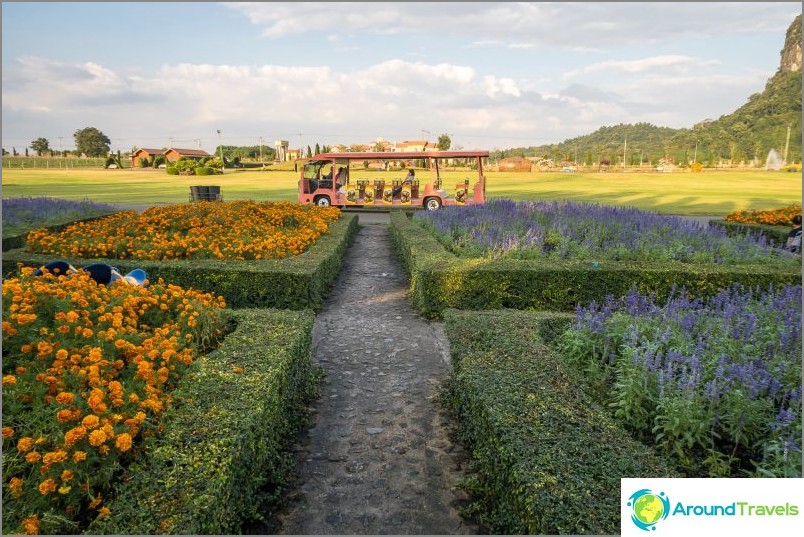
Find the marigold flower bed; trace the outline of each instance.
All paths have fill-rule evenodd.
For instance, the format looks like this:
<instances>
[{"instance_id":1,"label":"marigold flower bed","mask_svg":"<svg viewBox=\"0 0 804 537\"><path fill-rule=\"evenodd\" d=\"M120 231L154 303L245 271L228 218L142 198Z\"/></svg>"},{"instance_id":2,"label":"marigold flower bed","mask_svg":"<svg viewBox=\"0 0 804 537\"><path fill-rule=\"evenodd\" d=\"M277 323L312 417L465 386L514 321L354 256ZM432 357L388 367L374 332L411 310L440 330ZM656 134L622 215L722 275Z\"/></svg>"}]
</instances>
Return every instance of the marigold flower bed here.
<instances>
[{"instance_id":1,"label":"marigold flower bed","mask_svg":"<svg viewBox=\"0 0 804 537\"><path fill-rule=\"evenodd\" d=\"M28 533L75 533L97 516L109 515L104 496L119 469L136 457L141 440L160 431L160 417L171 399L170 392L200 351L222 335L222 297L157 282L146 288L119 283L108 286L99 285L84 272L70 277L31 277L32 269L23 269L21 276L3 281L3 376L2 380L3 440L3 528Z\"/></svg>"},{"instance_id":2,"label":"marigold flower bed","mask_svg":"<svg viewBox=\"0 0 804 537\"><path fill-rule=\"evenodd\" d=\"M792 220L794 216L802 214L802 205L792 205L790 206L769 210L740 210L732 212L724 217L724 221L751 224L761 224L770 225L793 226Z\"/></svg>"},{"instance_id":3,"label":"marigold flower bed","mask_svg":"<svg viewBox=\"0 0 804 537\"><path fill-rule=\"evenodd\" d=\"M42 229L31 231L27 238L27 248L31 252L69 257L155 260L197 259L221 259L242 260L277 259L301 254L329 229L329 225L339 219L340 210L334 207L307 206L286 202L265 202L237 201L228 203L206 202L151 208L140 214L135 211L126 211L90 222L77 223L57 232Z\"/></svg>"}]
</instances>

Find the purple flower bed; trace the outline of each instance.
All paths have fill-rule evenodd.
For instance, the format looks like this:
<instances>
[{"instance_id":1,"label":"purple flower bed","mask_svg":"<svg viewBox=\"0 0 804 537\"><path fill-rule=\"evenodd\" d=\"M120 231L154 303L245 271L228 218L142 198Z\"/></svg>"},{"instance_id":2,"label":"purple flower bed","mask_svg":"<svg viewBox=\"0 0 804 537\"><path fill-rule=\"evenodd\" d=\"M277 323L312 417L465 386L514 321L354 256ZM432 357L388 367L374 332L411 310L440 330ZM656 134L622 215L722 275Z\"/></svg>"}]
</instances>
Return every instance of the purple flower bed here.
<instances>
[{"instance_id":1,"label":"purple flower bed","mask_svg":"<svg viewBox=\"0 0 804 537\"><path fill-rule=\"evenodd\" d=\"M574 259L588 261L610 260L625 261L676 261L692 263L773 263L790 264L801 262L773 249L762 235L751 237L728 237L723 229L709 227L681 218L642 211L635 208L606 206L597 204L562 202L516 202L509 200L491 200L487 204L461 207L448 206L441 210L417 213L413 218L432 231L446 247L459 256L476 257L534 259Z\"/></svg>"},{"instance_id":2,"label":"purple flower bed","mask_svg":"<svg viewBox=\"0 0 804 537\"><path fill-rule=\"evenodd\" d=\"M8 236L21 233L36 227L49 226L111 213L119 211L116 207L106 204L95 203L88 200L71 200L42 197L24 197L2 199L2 215L3 235Z\"/></svg>"},{"instance_id":3,"label":"purple flower bed","mask_svg":"<svg viewBox=\"0 0 804 537\"><path fill-rule=\"evenodd\" d=\"M625 297L578 308L575 323L561 338L558 347L572 367L583 372L593 390L610 406L616 418L645 440L650 440L665 448L692 475L802 477L802 403L802 289L800 285L764 290L733 287L705 300L687 298L682 291L663 304L632 291Z\"/></svg>"}]
</instances>

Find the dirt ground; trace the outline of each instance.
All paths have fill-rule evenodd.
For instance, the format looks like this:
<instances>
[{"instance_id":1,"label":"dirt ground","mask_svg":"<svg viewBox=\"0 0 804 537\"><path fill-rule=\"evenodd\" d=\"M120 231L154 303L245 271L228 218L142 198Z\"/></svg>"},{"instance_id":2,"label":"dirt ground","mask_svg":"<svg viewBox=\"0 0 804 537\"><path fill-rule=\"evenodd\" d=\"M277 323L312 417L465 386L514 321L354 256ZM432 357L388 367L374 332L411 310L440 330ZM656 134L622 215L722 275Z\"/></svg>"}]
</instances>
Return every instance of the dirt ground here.
<instances>
[{"instance_id":1,"label":"dirt ground","mask_svg":"<svg viewBox=\"0 0 804 537\"><path fill-rule=\"evenodd\" d=\"M410 307L406 294L409 282L391 248L386 215L360 215L361 229L347 255L347 259L334 290L315 322L313 359L326 373L314 408L311 427L297 445L297 488L288 496L287 507L280 516L283 534L306 535L343 534L477 534L481 529L460 516L458 510L469 498L458 486L464 475L466 453L450 438L453 425L437 399L450 372L449 353L441 325L420 318Z\"/></svg>"}]
</instances>

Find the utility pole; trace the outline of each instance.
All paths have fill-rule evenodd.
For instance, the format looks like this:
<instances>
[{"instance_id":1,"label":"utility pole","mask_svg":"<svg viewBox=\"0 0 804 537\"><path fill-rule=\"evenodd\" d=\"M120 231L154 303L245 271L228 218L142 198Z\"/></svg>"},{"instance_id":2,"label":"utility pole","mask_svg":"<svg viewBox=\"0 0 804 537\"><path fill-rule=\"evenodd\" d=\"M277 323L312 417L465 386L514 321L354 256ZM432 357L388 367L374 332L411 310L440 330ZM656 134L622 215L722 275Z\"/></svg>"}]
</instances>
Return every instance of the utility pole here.
<instances>
[{"instance_id":1,"label":"utility pole","mask_svg":"<svg viewBox=\"0 0 804 537\"><path fill-rule=\"evenodd\" d=\"M260 163L264 162L263 161L263 152L262 148L263 144L263 137L259 137L260 149Z\"/></svg>"},{"instance_id":2,"label":"utility pole","mask_svg":"<svg viewBox=\"0 0 804 537\"><path fill-rule=\"evenodd\" d=\"M785 147L784 152L783 161L782 165L785 166L787 163L788 154L789 146L789 142L791 131L791 126L792 125L788 124L787 129L787 134Z\"/></svg>"},{"instance_id":3,"label":"utility pole","mask_svg":"<svg viewBox=\"0 0 804 537\"><path fill-rule=\"evenodd\" d=\"M697 152L699 140L696 139L696 143L694 153L693 162L693 166L696 162L697 164Z\"/></svg>"},{"instance_id":4,"label":"utility pole","mask_svg":"<svg viewBox=\"0 0 804 537\"><path fill-rule=\"evenodd\" d=\"M173 137L169 137L169 148L173 148Z\"/></svg>"},{"instance_id":5,"label":"utility pole","mask_svg":"<svg viewBox=\"0 0 804 537\"><path fill-rule=\"evenodd\" d=\"M627 135L626 135L624 140L623 159L623 167L625 170L626 164L626 155L627 139Z\"/></svg>"},{"instance_id":6,"label":"utility pole","mask_svg":"<svg viewBox=\"0 0 804 537\"><path fill-rule=\"evenodd\" d=\"M195 143L196 142L198 150L199 149L201 149L201 139L194 139Z\"/></svg>"},{"instance_id":7,"label":"utility pole","mask_svg":"<svg viewBox=\"0 0 804 537\"><path fill-rule=\"evenodd\" d=\"M221 139L221 132L218 128L217 132L219 140L219 144L221 163L221 173L224 173L225 165L224 166L223 149Z\"/></svg>"}]
</instances>

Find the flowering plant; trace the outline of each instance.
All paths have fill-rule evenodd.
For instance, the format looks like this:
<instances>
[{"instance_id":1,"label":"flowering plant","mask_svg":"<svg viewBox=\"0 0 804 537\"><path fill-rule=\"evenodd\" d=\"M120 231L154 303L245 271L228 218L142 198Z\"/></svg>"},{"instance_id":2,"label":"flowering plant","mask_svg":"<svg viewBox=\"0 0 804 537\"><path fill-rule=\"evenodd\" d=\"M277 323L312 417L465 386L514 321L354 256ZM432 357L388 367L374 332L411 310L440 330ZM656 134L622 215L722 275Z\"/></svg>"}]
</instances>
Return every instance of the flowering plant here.
<instances>
[{"instance_id":1,"label":"flowering plant","mask_svg":"<svg viewBox=\"0 0 804 537\"><path fill-rule=\"evenodd\" d=\"M135 211L126 211L90 222L76 223L57 233L43 229L31 231L27 237L27 247L32 252L72 257L159 260L188 259L268 259L288 257L301 254L329 229L329 225L340 217L340 209L333 207L308 206L286 202L265 202L238 201L234 202L204 202L151 208L140 214Z\"/></svg>"},{"instance_id":2,"label":"flowering plant","mask_svg":"<svg viewBox=\"0 0 804 537\"><path fill-rule=\"evenodd\" d=\"M793 226L792 220L794 216L802 214L802 205L791 205L785 207L767 210L740 210L732 212L724 217L725 221L750 224L758 224L788 226Z\"/></svg>"},{"instance_id":3,"label":"flowering plant","mask_svg":"<svg viewBox=\"0 0 804 537\"><path fill-rule=\"evenodd\" d=\"M802 437L801 403L802 289L799 285L766 290L731 287L708 299L689 299L683 291L662 304L633 290L626 297L578 308L575 323L561 338L559 348L570 363L584 375L620 421L642 438L655 441L696 477L701 472L718 477L757 476L800 477L802 469L801 443Z\"/></svg>"},{"instance_id":4,"label":"flowering plant","mask_svg":"<svg viewBox=\"0 0 804 537\"><path fill-rule=\"evenodd\" d=\"M170 403L170 392L199 352L222 336L223 323L220 311L226 305L221 297L158 282L145 287L118 282L107 286L99 285L83 271L71 276L32 276L32 269L24 269L19 277L3 281L2 364L3 508L3 527L30 533L76 532L95 516L109 514L103 499L120 470L135 455L142 439L160 432L160 416Z\"/></svg>"}]
</instances>

